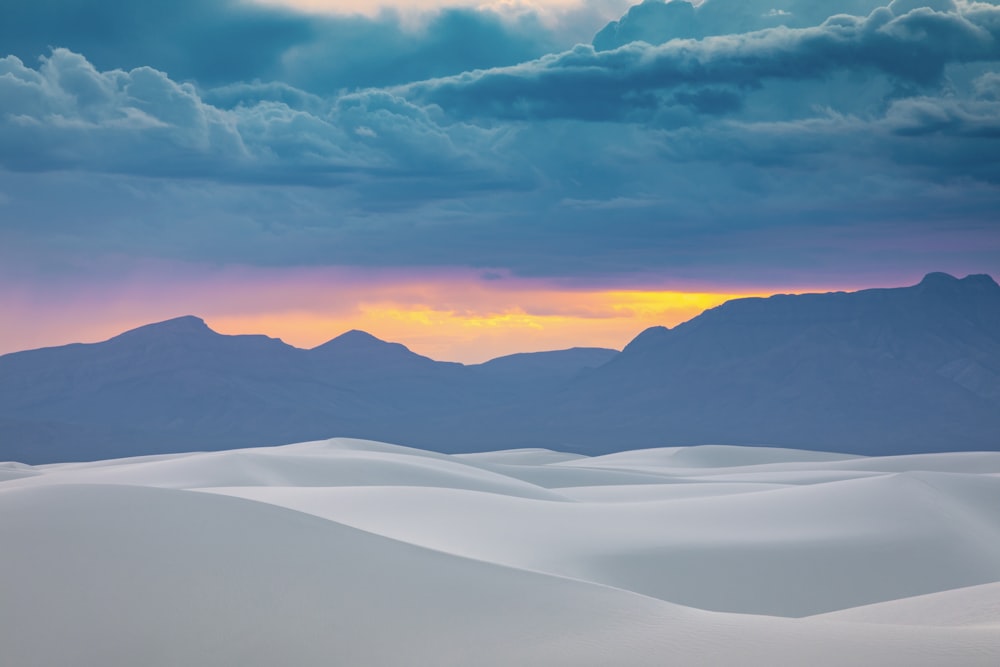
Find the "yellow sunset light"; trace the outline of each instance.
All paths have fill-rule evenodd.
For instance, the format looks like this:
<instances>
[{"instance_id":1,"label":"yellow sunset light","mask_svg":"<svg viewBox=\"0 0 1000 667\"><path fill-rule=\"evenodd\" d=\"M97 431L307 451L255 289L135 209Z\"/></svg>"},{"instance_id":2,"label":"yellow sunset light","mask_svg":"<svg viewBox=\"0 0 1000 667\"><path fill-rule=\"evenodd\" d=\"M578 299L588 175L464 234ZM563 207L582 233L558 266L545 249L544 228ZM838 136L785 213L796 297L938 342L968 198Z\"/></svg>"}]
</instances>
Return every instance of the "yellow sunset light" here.
<instances>
[{"instance_id":1,"label":"yellow sunset light","mask_svg":"<svg viewBox=\"0 0 1000 667\"><path fill-rule=\"evenodd\" d=\"M478 363L503 354L580 346L621 348L643 329L657 325L674 326L728 300L752 295L723 293L638 290L596 291L572 291L540 290L486 292L478 290L462 295L437 284L436 289L422 288L426 293L450 292L438 295L448 306L407 303L384 299L360 302L351 312L329 315L318 312L276 312L215 317L208 322L221 333L265 332L301 347L314 347L347 330L362 329L385 340L405 343L414 351L436 359Z\"/></svg>"}]
</instances>

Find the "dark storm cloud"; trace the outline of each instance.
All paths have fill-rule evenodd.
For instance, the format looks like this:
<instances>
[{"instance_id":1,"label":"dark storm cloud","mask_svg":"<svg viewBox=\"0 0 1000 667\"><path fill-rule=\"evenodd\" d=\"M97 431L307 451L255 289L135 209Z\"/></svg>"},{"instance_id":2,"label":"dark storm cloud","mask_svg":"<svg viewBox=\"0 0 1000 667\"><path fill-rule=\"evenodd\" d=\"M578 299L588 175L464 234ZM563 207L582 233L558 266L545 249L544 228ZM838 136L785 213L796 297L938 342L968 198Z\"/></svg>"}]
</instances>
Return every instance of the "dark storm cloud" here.
<instances>
[{"instance_id":1,"label":"dark storm cloud","mask_svg":"<svg viewBox=\"0 0 1000 667\"><path fill-rule=\"evenodd\" d=\"M374 90L327 101L289 87L270 84L225 87L213 94L236 104L229 110L206 103L194 85L172 81L166 74L148 67L100 72L82 55L58 48L34 70L12 56L0 60L0 165L9 169L35 171L74 169L232 181L260 180L291 183L335 184L353 173L357 179L375 173L386 179L403 172L429 179L461 171L466 182L480 173L480 146L493 132L461 123L439 124L430 110L383 91ZM293 105L272 99L286 97Z\"/></svg>"},{"instance_id":2,"label":"dark storm cloud","mask_svg":"<svg viewBox=\"0 0 1000 667\"><path fill-rule=\"evenodd\" d=\"M954 173L995 180L990 159L964 155L984 148L962 139L995 137L996 72L986 72L958 87L940 88L946 69L1000 58L1000 7L978 4L947 12L904 6L898 1L865 17L836 16L811 29L782 28L699 40L675 40L659 46L637 43L601 53L585 46L512 67L483 70L388 90L373 88L329 98L279 82L236 83L203 90L150 67L101 71L82 55L58 48L35 69L12 56L0 62L0 165L17 170L81 169L219 180L338 185L354 183L364 195L381 189L369 176L396 179L394 198L377 195L381 207L408 204L413 196L479 197L485 188L572 188L575 182L609 193L636 180L628 162L588 160L585 154L571 158L543 138L564 136L575 147L586 146L597 155L611 145L626 155L641 144L659 151L643 158L647 163L734 159L761 165L802 165L803 156L858 157L857 145L921 165L934 164L937 152ZM865 103L850 75L860 72L885 81L884 91ZM914 138L930 135L952 139L915 144ZM830 97L824 104L806 102L819 91ZM536 137L526 119L540 125L542 136ZM980 167L963 172L962 160Z\"/></svg>"},{"instance_id":3,"label":"dark storm cloud","mask_svg":"<svg viewBox=\"0 0 1000 667\"><path fill-rule=\"evenodd\" d=\"M376 17L309 15L232 0L15 0L5 3L0 22L0 49L29 63L56 46L84 54L99 70L130 69L146 66L168 73L174 80L195 82L208 87L255 80L280 81L314 92L331 93L341 89L395 84L458 73L471 69L508 65L531 59L557 48L556 37L543 27L532 13L508 20L493 12L455 8L425 15L417 25L406 25L399 15L388 12Z\"/></svg>"},{"instance_id":4,"label":"dark storm cloud","mask_svg":"<svg viewBox=\"0 0 1000 667\"><path fill-rule=\"evenodd\" d=\"M377 87L450 75L465 71L514 64L536 58L561 46L532 13L505 21L497 14L486 11L459 9L446 9L430 16L422 26L405 27L398 16L387 13L375 19L361 17L315 20L316 38L295 45L283 54L281 74L283 80L315 92L335 92L340 88Z\"/></svg>"},{"instance_id":5,"label":"dark storm cloud","mask_svg":"<svg viewBox=\"0 0 1000 667\"><path fill-rule=\"evenodd\" d=\"M0 28L0 44L6 52L28 62L58 46L84 54L101 70L147 66L166 71L179 80L195 79L207 83L222 83L265 76L275 70L281 53L294 45L314 38L314 27L306 17L231 0L145 0L141 2L122 0L13 0L5 3Z\"/></svg>"},{"instance_id":6,"label":"dark storm cloud","mask_svg":"<svg viewBox=\"0 0 1000 667\"><path fill-rule=\"evenodd\" d=\"M869 3L833 2L831 13L857 9L857 15L819 16L820 2L708 0L695 11L709 37L626 44L604 52L586 45L521 63L397 86L374 86L408 42L376 35L421 35L422 54L401 79L435 71L453 34L477 35L503 58L521 58L518 44L488 12L476 18L484 34L445 14L408 33L393 18L357 19L359 38L336 45L315 38L316 23L287 43L262 43L271 54L238 78L235 69L212 86L203 75L179 75L166 66L107 64L88 53L57 48L42 60L0 59L0 264L66 252L273 265L460 265L532 275L585 277L665 272L689 277L811 271L898 263L919 274L935 256L988 262L1000 246L996 211L1000 209L1000 8L993 4L908 1L869 11ZM330 66L357 70L335 81L370 79L368 87L334 94L317 81ZM304 80L264 76L281 52L280 67ZM275 26L307 20L278 12ZM338 60L335 47L353 57Z\"/></svg>"},{"instance_id":7,"label":"dark storm cloud","mask_svg":"<svg viewBox=\"0 0 1000 667\"><path fill-rule=\"evenodd\" d=\"M84 57L59 48L35 71L11 55L0 61L0 160L8 169L45 170L74 168L119 171L145 171L141 165L145 162L152 171L199 175L207 165L223 161L239 164L249 153L231 118L202 103L191 84L178 84L153 68L144 67L126 71L98 72Z\"/></svg>"},{"instance_id":8,"label":"dark storm cloud","mask_svg":"<svg viewBox=\"0 0 1000 667\"><path fill-rule=\"evenodd\" d=\"M318 115L326 112L330 106L329 100L323 97L300 89L283 82L240 82L199 90L203 102L222 109L233 109L237 107L249 107L268 102L278 103L297 110L307 111Z\"/></svg>"},{"instance_id":9,"label":"dark storm cloud","mask_svg":"<svg viewBox=\"0 0 1000 667\"><path fill-rule=\"evenodd\" d=\"M1000 7L982 6L960 13L919 8L900 15L884 7L865 17L835 16L816 27L798 29L776 28L750 33L706 38L702 40L673 40L657 46L638 41L607 52L581 45L570 51L517 66L470 73L408 86L408 94L461 116L517 119L576 118L615 120L649 120L655 110L702 99L726 100L723 110L739 110L734 97L738 91L752 91L774 80L814 80L842 70L887 75L919 87L939 82L948 64L1000 60ZM681 86L696 90L683 96L663 94Z\"/></svg>"},{"instance_id":10,"label":"dark storm cloud","mask_svg":"<svg viewBox=\"0 0 1000 667\"><path fill-rule=\"evenodd\" d=\"M773 0L765 4L740 0L705 0L697 5L685 0L646 0L629 9L619 20L611 22L596 34L592 43L599 50L613 49L635 41L642 41L656 45L675 39L699 39L710 36L744 33L781 26L796 28L817 26L833 15L866 16L875 9L887 5L886 0L828 0L820 3L815 0ZM955 7L951 0L939 0L935 2L920 2L908 3L916 6ZM898 10L906 3L896 2L893 7Z\"/></svg>"}]
</instances>

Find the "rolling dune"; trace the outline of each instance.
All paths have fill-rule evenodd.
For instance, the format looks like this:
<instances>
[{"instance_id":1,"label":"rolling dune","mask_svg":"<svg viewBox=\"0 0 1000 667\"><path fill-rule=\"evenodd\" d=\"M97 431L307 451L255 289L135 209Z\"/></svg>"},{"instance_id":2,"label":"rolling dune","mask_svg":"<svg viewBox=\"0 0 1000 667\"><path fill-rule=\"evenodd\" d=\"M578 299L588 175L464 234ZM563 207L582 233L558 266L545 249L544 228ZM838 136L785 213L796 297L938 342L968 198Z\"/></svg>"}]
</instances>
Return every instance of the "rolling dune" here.
<instances>
[{"instance_id":1,"label":"rolling dune","mask_svg":"<svg viewBox=\"0 0 1000 667\"><path fill-rule=\"evenodd\" d=\"M1000 453L962 453L873 459L778 449L711 447L651 449L591 458L535 449L451 456L368 441L337 439L270 448L39 466L4 464L0 486L0 642L8 665L270 665L274 664L455 665L869 664L992 665L1000 661Z\"/></svg>"}]
</instances>

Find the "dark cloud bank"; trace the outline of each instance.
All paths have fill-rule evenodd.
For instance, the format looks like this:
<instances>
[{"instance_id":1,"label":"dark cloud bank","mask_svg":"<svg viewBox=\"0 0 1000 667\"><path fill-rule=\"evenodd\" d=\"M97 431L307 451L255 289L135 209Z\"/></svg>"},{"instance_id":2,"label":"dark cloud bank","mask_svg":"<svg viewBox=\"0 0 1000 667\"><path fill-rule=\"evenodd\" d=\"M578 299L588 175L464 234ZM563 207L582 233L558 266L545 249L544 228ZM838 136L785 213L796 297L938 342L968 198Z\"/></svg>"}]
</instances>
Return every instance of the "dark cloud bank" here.
<instances>
[{"instance_id":1,"label":"dark cloud bank","mask_svg":"<svg viewBox=\"0 0 1000 667\"><path fill-rule=\"evenodd\" d=\"M0 235L7 261L29 261L73 247L184 259L275 264L460 264L511 268L520 273L550 275L649 273L690 277L725 270L762 279L849 266L874 272L887 265L918 274L932 262L996 271L1000 201L1000 5L979 2L842 0L838 2L708 0L699 6L648 0L597 32L594 43L563 48L559 35L531 14L513 18L487 12L448 9L410 27L399 17L315 17L227 2L117 4L75 1L16 3L0 30L0 42L12 53L0 62Z\"/></svg>"}]
</instances>

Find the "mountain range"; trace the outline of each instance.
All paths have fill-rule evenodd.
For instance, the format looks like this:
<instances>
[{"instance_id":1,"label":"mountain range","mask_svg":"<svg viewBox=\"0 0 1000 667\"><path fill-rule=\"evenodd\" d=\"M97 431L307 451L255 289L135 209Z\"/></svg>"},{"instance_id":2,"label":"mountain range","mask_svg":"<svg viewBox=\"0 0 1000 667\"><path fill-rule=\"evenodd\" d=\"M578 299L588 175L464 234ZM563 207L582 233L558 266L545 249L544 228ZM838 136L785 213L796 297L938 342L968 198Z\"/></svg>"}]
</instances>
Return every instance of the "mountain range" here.
<instances>
[{"instance_id":1,"label":"mountain range","mask_svg":"<svg viewBox=\"0 0 1000 667\"><path fill-rule=\"evenodd\" d=\"M621 351L587 348L512 355L473 366L436 361L359 331L351 331L311 350L299 349L263 335L219 335L197 317L183 317L131 330L104 342L17 352L0 357L0 459L37 463L276 444L340 436L371 438L446 452L540 446L589 454L675 444L751 444L879 455L921 452L1000 449L1000 286L988 275L956 277L934 272L912 287L732 300L674 328L654 327L641 333Z\"/></svg>"}]
</instances>

